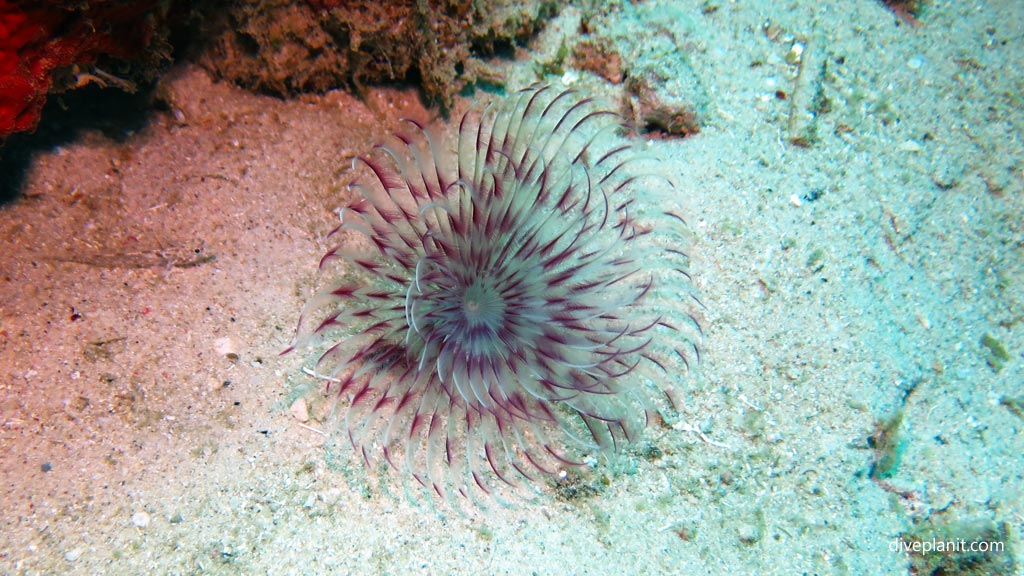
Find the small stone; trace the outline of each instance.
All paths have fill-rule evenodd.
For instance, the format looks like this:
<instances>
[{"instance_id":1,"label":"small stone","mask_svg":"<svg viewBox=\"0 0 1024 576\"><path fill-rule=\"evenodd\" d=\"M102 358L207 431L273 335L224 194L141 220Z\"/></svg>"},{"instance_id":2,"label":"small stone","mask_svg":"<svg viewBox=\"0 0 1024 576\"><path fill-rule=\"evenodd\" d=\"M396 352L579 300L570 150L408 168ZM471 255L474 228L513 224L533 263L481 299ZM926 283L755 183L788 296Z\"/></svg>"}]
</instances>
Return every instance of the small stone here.
<instances>
[{"instance_id":1,"label":"small stone","mask_svg":"<svg viewBox=\"0 0 1024 576\"><path fill-rule=\"evenodd\" d=\"M223 337L215 340L214 343L214 347L216 352L231 360L238 360L238 348L234 340L229 337Z\"/></svg>"},{"instance_id":2,"label":"small stone","mask_svg":"<svg viewBox=\"0 0 1024 576\"><path fill-rule=\"evenodd\" d=\"M132 515L131 520L132 524L137 527L143 529L147 528L150 522L150 516L145 511L141 511Z\"/></svg>"},{"instance_id":3,"label":"small stone","mask_svg":"<svg viewBox=\"0 0 1024 576\"><path fill-rule=\"evenodd\" d=\"M75 562L80 558L82 554L82 550L76 547L72 549L65 553L64 557L66 561L71 562Z\"/></svg>"},{"instance_id":4,"label":"small stone","mask_svg":"<svg viewBox=\"0 0 1024 576\"><path fill-rule=\"evenodd\" d=\"M911 152L913 153L920 152L922 148L918 142L912 140L908 140L898 145L898 150L902 152Z\"/></svg>"},{"instance_id":5,"label":"small stone","mask_svg":"<svg viewBox=\"0 0 1024 576\"><path fill-rule=\"evenodd\" d=\"M743 543L748 545L755 544L761 540L761 534L757 527L751 524L745 524L739 528L738 534L739 540Z\"/></svg>"},{"instance_id":6,"label":"small stone","mask_svg":"<svg viewBox=\"0 0 1024 576\"><path fill-rule=\"evenodd\" d=\"M307 401L303 398L299 398L290 406L290 411L293 417L298 421L304 423L309 420L309 415Z\"/></svg>"}]
</instances>

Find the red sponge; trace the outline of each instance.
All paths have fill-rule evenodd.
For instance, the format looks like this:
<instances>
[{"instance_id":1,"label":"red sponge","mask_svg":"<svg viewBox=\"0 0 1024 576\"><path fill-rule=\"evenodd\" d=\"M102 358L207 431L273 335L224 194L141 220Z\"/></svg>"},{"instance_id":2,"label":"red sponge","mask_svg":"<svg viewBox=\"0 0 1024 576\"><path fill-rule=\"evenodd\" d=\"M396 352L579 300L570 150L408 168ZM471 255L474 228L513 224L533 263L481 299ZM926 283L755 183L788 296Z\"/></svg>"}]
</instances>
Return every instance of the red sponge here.
<instances>
[{"instance_id":1,"label":"red sponge","mask_svg":"<svg viewBox=\"0 0 1024 576\"><path fill-rule=\"evenodd\" d=\"M152 39L152 26L146 14L157 2L129 2L111 1L65 6L60 2L37 2L27 3L8 0L0 0L0 139L17 132L35 129L53 81L52 72L63 67L93 63L99 55L108 55L126 59L137 57Z\"/></svg>"}]
</instances>

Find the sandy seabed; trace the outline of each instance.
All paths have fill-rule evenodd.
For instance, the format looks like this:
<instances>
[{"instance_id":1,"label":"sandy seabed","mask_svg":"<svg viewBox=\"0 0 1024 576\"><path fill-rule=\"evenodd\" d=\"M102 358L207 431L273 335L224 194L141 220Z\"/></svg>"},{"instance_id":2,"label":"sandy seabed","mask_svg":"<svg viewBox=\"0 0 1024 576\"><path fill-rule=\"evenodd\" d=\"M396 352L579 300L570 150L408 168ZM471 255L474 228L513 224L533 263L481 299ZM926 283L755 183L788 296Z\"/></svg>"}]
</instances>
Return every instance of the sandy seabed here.
<instances>
[{"instance_id":1,"label":"sandy seabed","mask_svg":"<svg viewBox=\"0 0 1024 576\"><path fill-rule=\"evenodd\" d=\"M694 373L679 375L685 426L649 431L659 457L627 453L595 472L611 481L596 494L568 500L547 486L539 503L455 514L415 505L369 479L324 415L326 400L302 369L316 360L312 354L278 355L290 342L299 310L318 283L315 268L351 179L349 159L385 138L403 116L431 119L412 91L375 90L363 102L343 92L286 101L248 94L183 63L162 80L169 111L154 112L144 128L117 140L86 131L70 144L36 154L19 198L0 209L0 574L906 574L916 557L894 550L902 535L929 525L956 531L992 525L1011 551L989 559L988 572L1020 573L1019 535L1024 533L1024 290L1024 100L1024 2L930 2L918 26L904 24L877 2L708 3L652 0L620 14L618 42L642 36L653 14L686 50L636 54L636 58L677 58L700 82L707 96L703 131L686 139L651 139L649 152L664 160L691 228L692 272L705 309L702 363ZM508 72L511 88L534 80L531 59L555 50L580 13L568 8ZM895 436L901 459L883 478L870 476L880 452L869 437L896 414L903 416ZM582 72L558 78L612 99L615 89ZM813 120L806 116L809 89L829 102ZM793 130L814 129L810 146L792 145ZM300 397L312 414L304 424L296 415Z\"/></svg>"}]
</instances>

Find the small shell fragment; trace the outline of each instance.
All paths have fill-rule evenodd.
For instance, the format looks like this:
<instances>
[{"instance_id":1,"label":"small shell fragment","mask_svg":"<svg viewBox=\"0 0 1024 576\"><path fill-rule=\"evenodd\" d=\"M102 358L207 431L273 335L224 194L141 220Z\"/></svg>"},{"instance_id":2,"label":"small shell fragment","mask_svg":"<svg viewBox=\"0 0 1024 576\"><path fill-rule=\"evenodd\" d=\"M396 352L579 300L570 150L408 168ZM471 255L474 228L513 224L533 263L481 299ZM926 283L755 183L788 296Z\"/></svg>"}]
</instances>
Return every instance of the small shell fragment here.
<instances>
[{"instance_id":1,"label":"small shell fragment","mask_svg":"<svg viewBox=\"0 0 1024 576\"><path fill-rule=\"evenodd\" d=\"M921 145L913 140L908 140L898 145L898 150L902 152L921 152Z\"/></svg>"},{"instance_id":2,"label":"small shell fragment","mask_svg":"<svg viewBox=\"0 0 1024 576\"><path fill-rule=\"evenodd\" d=\"M796 41L791 47L784 60L791 65L796 65L800 64L805 48L804 42Z\"/></svg>"}]
</instances>

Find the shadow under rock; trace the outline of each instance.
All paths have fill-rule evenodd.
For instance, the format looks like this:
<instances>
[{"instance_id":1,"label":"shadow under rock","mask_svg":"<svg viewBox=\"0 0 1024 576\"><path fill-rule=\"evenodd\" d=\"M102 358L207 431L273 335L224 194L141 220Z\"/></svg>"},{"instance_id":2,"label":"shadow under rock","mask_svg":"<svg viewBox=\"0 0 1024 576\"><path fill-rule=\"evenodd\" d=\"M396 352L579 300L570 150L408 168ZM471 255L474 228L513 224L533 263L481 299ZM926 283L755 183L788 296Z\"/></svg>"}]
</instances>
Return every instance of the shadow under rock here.
<instances>
[{"instance_id":1,"label":"shadow under rock","mask_svg":"<svg viewBox=\"0 0 1024 576\"><path fill-rule=\"evenodd\" d=\"M98 131L108 138L118 142L123 142L146 126L154 109L152 95L153 86L143 86L133 95L114 88L105 89L91 85L64 94L50 95L42 113L41 120L35 131L11 135L0 147L0 207L16 200L22 192L26 176L36 153L74 142L86 131Z\"/></svg>"}]
</instances>

